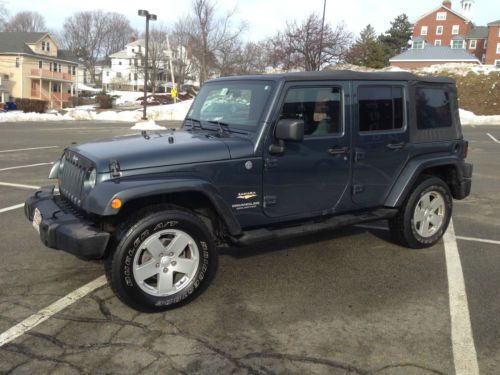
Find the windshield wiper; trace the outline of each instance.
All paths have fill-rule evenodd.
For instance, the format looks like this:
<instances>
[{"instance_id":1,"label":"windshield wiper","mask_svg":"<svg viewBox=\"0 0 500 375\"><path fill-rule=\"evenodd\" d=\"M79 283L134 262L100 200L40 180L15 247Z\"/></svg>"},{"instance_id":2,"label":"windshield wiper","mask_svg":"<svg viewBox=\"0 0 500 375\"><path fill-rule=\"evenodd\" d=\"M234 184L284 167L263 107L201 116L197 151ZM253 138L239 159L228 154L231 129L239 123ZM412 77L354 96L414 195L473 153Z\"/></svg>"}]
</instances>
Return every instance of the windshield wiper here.
<instances>
[{"instance_id":1,"label":"windshield wiper","mask_svg":"<svg viewBox=\"0 0 500 375\"><path fill-rule=\"evenodd\" d=\"M219 135L222 136L228 135L231 131L228 124L226 123L215 120L207 120L208 123L214 124L218 125L219 129Z\"/></svg>"},{"instance_id":2,"label":"windshield wiper","mask_svg":"<svg viewBox=\"0 0 500 375\"><path fill-rule=\"evenodd\" d=\"M185 119L185 123L186 121L190 121L190 125L192 130L193 130L197 127L199 127L199 129L203 129L202 124L201 126L201 121L197 119L190 117L186 117ZM196 123L196 127L195 125Z\"/></svg>"}]
</instances>

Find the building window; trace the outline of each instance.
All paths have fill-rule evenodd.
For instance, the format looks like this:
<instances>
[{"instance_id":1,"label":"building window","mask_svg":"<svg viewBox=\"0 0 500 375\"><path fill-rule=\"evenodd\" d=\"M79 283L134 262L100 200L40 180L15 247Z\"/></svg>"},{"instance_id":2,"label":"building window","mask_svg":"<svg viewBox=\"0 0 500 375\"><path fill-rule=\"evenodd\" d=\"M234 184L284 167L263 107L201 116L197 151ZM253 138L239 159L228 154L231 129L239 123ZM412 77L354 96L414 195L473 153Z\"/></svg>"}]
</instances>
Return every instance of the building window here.
<instances>
[{"instance_id":1,"label":"building window","mask_svg":"<svg viewBox=\"0 0 500 375\"><path fill-rule=\"evenodd\" d=\"M500 54L500 43L497 43L496 52L496 54Z\"/></svg>"},{"instance_id":2,"label":"building window","mask_svg":"<svg viewBox=\"0 0 500 375\"><path fill-rule=\"evenodd\" d=\"M458 35L459 33L460 26L458 25L453 25L452 28L452 35Z\"/></svg>"},{"instance_id":3,"label":"building window","mask_svg":"<svg viewBox=\"0 0 500 375\"><path fill-rule=\"evenodd\" d=\"M134 79L136 82L138 78L138 74L136 73L134 73Z\"/></svg>"},{"instance_id":4,"label":"building window","mask_svg":"<svg viewBox=\"0 0 500 375\"><path fill-rule=\"evenodd\" d=\"M131 51L133 52L131 53L135 53L135 49L133 47Z\"/></svg>"},{"instance_id":5,"label":"building window","mask_svg":"<svg viewBox=\"0 0 500 375\"><path fill-rule=\"evenodd\" d=\"M495 65L496 67L500 67L500 60L495 60Z\"/></svg>"},{"instance_id":6,"label":"building window","mask_svg":"<svg viewBox=\"0 0 500 375\"><path fill-rule=\"evenodd\" d=\"M40 59L40 61L38 61L38 65L39 69L42 69L43 67L43 63Z\"/></svg>"},{"instance_id":7,"label":"building window","mask_svg":"<svg viewBox=\"0 0 500 375\"><path fill-rule=\"evenodd\" d=\"M452 43L451 47L454 49L463 49L464 47L464 41L462 40L453 40Z\"/></svg>"},{"instance_id":8,"label":"building window","mask_svg":"<svg viewBox=\"0 0 500 375\"><path fill-rule=\"evenodd\" d=\"M41 45L42 45L42 51L45 51L45 42L43 41Z\"/></svg>"},{"instance_id":9,"label":"building window","mask_svg":"<svg viewBox=\"0 0 500 375\"><path fill-rule=\"evenodd\" d=\"M470 40L469 47L471 49L476 49L477 47L477 40Z\"/></svg>"},{"instance_id":10,"label":"building window","mask_svg":"<svg viewBox=\"0 0 500 375\"><path fill-rule=\"evenodd\" d=\"M436 20L446 20L447 16L447 12L438 12L436 16Z\"/></svg>"},{"instance_id":11,"label":"building window","mask_svg":"<svg viewBox=\"0 0 500 375\"><path fill-rule=\"evenodd\" d=\"M118 65L122 65L122 61L120 60L118 63Z\"/></svg>"},{"instance_id":12,"label":"building window","mask_svg":"<svg viewBox=\"0 0 500 375\"><path fill-rule=\"evenodd\" d=\"M413 44L413 48L416 49L423 49L424 47L424 41L420 40L416 41L414 41Z\"/></svg>"},{"instance_id":13,"label":"building window","mask_svg":"<svg viewBox=\"0 0 500 375\"><path fill-rule=\"evenodd\" d=\"M16 57L15 64L16 68L19 68L20 66L20 58L18 57Z\"/></svg>"},{"instance_id":14,"label":"building window","mask_svg":"<svg viewBox=\"0 0 500 375\"><path fill-rule=\"evenodd\" d=\"M50 43L48 42L46 42L46 50L47 52L50 51Z\"/></svg>"},{"instance_id":15,"label":"building window","mask_svg":"<svg viewBox=\"0 0 500 375\"><path fill-rule=\"evenodd\" d=\"M53 64L51 61L49 64L49 71L52 71L53 69Z\"/></svg>"},{"instance_id":16,"label":"building window","mask_svg":"<svg viewBox=\"0 0 500 375\"><path fill-rule=\"evenodd\" d=\"M435 40L435 46L441 46L442 45L442 41L438 39L439 40Z\"/></svg>"},{"instance_id":17,"label":"building window","mask_svg":"<svg viewBox=\"0 0 500 375\"><path fill-rule=\"evenodd\" d=\"M416 89L416 95L417 129L431 129L445 127L450 127L452 124L452 119L451 102L449 98L448 92L442 89L434 88L421 87Z\"/></svg>"},{"instance_id":18,"label":"building window","mask_svg":"<svg viewBox=\"0 0 500 375\"><path fill-rule=\"evenodd\" d=\"M436 35L442 35L443 33L443 26L441 25L439 26L437 26L436 29Z\"/></svg>"},{"instance_id":19,"label":"building window","mask_svg":"<svg viewBox=\"0 0 500 375\"><path fill-rule=\"evenodd\" d=\"M59 64L58 67L58 72L61 73L62 69L62 64Z\"/></svg>"},{"instance_id":20,"label":"building window","mask_svg":"<svg viewBox=\"0 0 500 375\"><path fill-rule=\"evenodd\" d=\"M428 30L428 26L422 26L421 29L421 35L425 36L426 34L427 36Z\"/></svg>"},{"instance_id":21,"label":"building window","mask_svg":"<svg viewBox=\"0 0 500 375\"><path fill-rule=\"evenodd\" d=\"M76 74L76 67L74 66L72 66L72 71L71 73L74 77Z\"/></svg>"},{"instance_id":22,"label":"building window","mask_svg":"<svg viewBox=\"0 0 500 375\"><path fill-rule=\"evenodd\" d=\"M128 75L128 79L130 82L131 78L131 73L129 73Z\"/></svg>"},{"instance_id":23,"label":"building window","mask_svg":"<svg viewBox=\"0 0 500 375\"><path fill-rule=\"evenodd\" d=\"M109 77L109 71L106 71L106 76Z\"/></svg>"},{"instance_id":24,"label":"building window","mask_svg":"<svg viewBox=\"0 0 500 375\"><path fill-rule=\"evenodd\" d=\"M363 86L358 88L359 116L359 132L371 132L401 130L404 126L403 88L394 86Z\"/></svg>"}]
</instances>

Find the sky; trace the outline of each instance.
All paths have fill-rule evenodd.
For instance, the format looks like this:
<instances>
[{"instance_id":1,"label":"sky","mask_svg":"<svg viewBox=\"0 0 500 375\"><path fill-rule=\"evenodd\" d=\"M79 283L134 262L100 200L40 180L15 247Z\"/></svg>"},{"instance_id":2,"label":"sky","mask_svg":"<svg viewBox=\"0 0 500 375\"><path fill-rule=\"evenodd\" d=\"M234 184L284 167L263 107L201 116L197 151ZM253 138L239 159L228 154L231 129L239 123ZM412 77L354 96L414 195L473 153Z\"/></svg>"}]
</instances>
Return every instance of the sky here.
<instances>
[{"instance_id":1,"label":"sky","mask_svg":"<svg viewBox=\"0 0 500 375\"><path fill-rule=\"evenodd\" d=\"M374 26L377 33L382 33L390 27L390 22L399 14L406 13L412 23L420 16L437 7L442 3L438 0L399 1L375 0L326 0L326 21L333 25L344 22L348 30L356 35L368 24ZM248 40L256 41L272 35L284 26L286 21L297 20L299 21L312 11L322 15L323 5L323 0L216 0L220 11L237 8L237 18L246 21L248 27L244 37ZM144 30L144 18L137 16L138 2L123 0L91 0L79 1L57 0L2 0L11 14L24 10L29 10L38 12L44 16L48 29L53 30L61 29L65 19L77 11L96 10L110 11L122 13L131 21L132 26L140 31ZM162 22L168 25L175 23L178 18L188 13L191 4L191 0L148 0L143 3L144 8L158 16L158 22ZM500 19L500 2L496 0L475 0L474 22L478 25L485 25L490 22ZM459 11L460 7L460 0L453 0L452 9Z\"/></svg>"}]
</instances>

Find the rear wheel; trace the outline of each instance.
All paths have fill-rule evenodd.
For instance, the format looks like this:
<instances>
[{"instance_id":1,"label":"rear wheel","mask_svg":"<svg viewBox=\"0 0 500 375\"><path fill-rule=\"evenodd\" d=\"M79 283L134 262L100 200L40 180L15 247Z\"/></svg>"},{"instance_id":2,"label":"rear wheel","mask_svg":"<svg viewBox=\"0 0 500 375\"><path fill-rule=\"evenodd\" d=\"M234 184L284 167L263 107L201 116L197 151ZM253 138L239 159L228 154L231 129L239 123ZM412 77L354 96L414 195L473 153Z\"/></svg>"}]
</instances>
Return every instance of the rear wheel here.
<instances>
[{"instance_id":1,"label":"rear wheel","mask_svg":"<svg viewBox=\"0 0 500 375\"><path fill-rule=\"evenodd\" d=\"M432 246L439 241L447 228L452 214L452 199L450 191L447 185L441 179L434 177L429 177L421 180L415 187L396 216L389 220L389 226L393 237L398 243L411 248L423 248Z\"/></svg>"},{"instance_id":2,"label":"rear wheel","mask_svg":"<svg viewBox=\"0 0 500 375\"><path fill-rule=\"evenodd\" d=\"M145 311L159 311L177 307L193 299L206 287L215 273L217 261L215 246L209 230L199 218L190 212L177 207L170 206L167 210L159 212L151 212L140 215L116 234L116 250L106 259L106 273L111 287L123 302L138 310Z\"/></svg>"}]
</instances>

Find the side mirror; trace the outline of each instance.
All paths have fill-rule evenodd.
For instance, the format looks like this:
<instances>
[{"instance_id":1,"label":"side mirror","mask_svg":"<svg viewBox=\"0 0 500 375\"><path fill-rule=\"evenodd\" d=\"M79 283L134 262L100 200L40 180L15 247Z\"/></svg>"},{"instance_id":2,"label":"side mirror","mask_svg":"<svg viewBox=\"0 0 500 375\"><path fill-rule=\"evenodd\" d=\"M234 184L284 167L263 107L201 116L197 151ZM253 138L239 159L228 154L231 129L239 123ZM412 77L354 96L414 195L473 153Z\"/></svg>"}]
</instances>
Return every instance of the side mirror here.
<instances>
[{"instance_id":1,"label":"side mirror","mask_svg":"<svg viewBox=\"0 0 500 375\"><path fill-rule=\"evenodd\" d=\"M275 136L278 141L278 144L272 143L269 147L269 152L272 154L279 154L284 152L284 142L287 141L299 142L303 141L304 137L304 123L302 120L292 119L283 119L278 121L275 131Z\"/></svg>"},{"instance_id":2,"label":"side mirror","mask_svg":"<svg viewBox=\"0 0 500 375\"><path fill-rule=\"evenodd\" d=\"M278 140L299 142L303 141L304 137L304 121L295 119L283 119L278 122L275 132L275 135Z\"/></svg>"}]
</instances>

